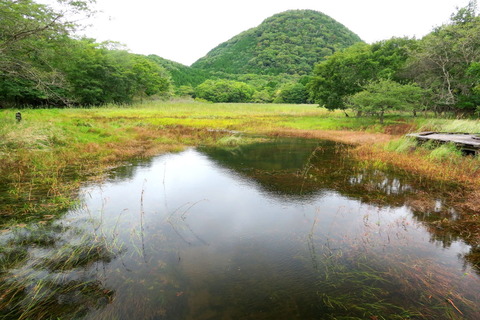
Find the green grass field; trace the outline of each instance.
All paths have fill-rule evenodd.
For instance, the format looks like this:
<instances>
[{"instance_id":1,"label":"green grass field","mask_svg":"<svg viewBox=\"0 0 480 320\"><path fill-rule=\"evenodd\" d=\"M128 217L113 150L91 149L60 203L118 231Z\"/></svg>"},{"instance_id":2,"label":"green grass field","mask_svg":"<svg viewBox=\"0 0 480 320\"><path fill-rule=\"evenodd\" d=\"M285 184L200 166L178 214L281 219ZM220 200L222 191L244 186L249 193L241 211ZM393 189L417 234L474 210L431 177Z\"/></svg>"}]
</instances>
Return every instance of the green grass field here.
<instances>
[{"instance_id":1,"label":"green grass field","mask_svg":"<svg viewBox=\"0 0 480 320\"><path fill-rule=\"evenodd\" d=\"M15 119L16 110L5 109L0 111L0 179L2 186L0 201L7 204L2 215L47 212L71 205L72 195L86 178L98 177L109 168L134 157L148 157L161 153L180 150L188 146L222 143L226 141L239 143L239 138L227 139L237 132L272 135L292 135L301 132L302 136L322 138L321 132L330 132L330 136L348 142L362 143L360 137L369 133L383 134L381 141L374 135L362 142L372 148L372 142L382 142L383 152L404 153L412 148L402 148L403 142L398 142L398 147L384 143L399 138L406 132L421 130L480 132L480 122L476 120L451 120L422 117L414 118L411 114L387 115L384 124L380 125L376 117L346 117L343 111L332 112L314 105L260 104L217 104L193 102L151 102L127 107L111 106L96 108L35 109L21 109L23 119L19 123ZM433 162L444 159L449 150L442 150L433 155L423 152L412 154L413 159L420 158ZM478 165L468 164L474 171ZM336 134L340 129L343 135Z\"/></svg>"}]
</instances>

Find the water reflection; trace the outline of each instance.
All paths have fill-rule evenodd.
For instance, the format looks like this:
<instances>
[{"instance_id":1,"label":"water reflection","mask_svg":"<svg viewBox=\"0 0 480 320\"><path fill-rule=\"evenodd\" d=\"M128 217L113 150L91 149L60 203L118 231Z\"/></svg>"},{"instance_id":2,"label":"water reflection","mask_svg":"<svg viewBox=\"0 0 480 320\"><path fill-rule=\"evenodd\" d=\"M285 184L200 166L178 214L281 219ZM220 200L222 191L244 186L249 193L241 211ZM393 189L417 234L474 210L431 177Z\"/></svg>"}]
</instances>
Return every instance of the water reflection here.
<instances>
[{"instance_id":1,"label":"water reflection","mask_svg":"<svg viewBox=\"0 0 480 320\"><path fill-rule=\"evenodd\" d=\"M84 230L73 226L67 226L56 223L25 226L14 230L7 235L1 238L0 255L0 319L30 319L81 318L93 310L101 309L114 299L115 291L106 287L95 271L103 267L115 257L115 251L103 240L84 234Z\"/></svg>"},{"instance_id":2,"label":"water reflection","mask_svg":"<svg viewBox=\"0 0 480 320\"><path fill-rule=\"evenodd\" d=\"M480 310L479 277L474 271L479 247L470 246L462 238L436 226L436 221L459 219L441 189L429 188L394 171L355 163L345 152L346 146L326 141L283 139L266 143L224 148L203 148L155 158L114 170L108 182L83 188L84 203L61 219L39 227L39 234L33 226L0 236L2 247L0 257L5 264L0 273L1 287L18 280L18 293L7 292L6 299L1 300L9 314L41 319L41 312L48 312L58 318L115 319L293 319L376 318L401 319L474 318ZM39 308L24 308L34 301ZM38 289L44 296L36 296Z\"/></svg>"}]
</instances>

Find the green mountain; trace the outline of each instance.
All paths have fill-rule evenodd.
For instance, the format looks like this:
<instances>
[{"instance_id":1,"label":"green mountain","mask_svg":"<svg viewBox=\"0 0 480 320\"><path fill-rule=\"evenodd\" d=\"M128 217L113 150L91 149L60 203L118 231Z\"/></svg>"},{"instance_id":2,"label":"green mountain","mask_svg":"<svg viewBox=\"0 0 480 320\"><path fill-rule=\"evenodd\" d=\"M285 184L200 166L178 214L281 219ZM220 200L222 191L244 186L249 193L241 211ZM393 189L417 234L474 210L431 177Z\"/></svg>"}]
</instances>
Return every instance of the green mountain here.
<instances>
[{"instance_id":1,"label":"green mountain","mask_svg":"<svg viewBox=\"0 0 480 320\"><path fill-rule=\"evenodd\" d=\"M359 37L337 21L322 13L311 10L292 10L277 14L267 19L257 27L246 31L221 44L212 50L204 57L195 62L192 66L195 69L233 74L245 74L249 73L274 75L283 73L300 75L309 74L316 63L323 60L334 52L361 41Z\"/></svg>"},{"instance_id":2,"label":"green mountain","mask_svg":"<svg viewBox=\"0 0 480 320\"><path fill-rule=\"evenodd\" d=\"M207 71L199 69L195 69L173 61L160 57L156 55L149 55L148 58L166 69L170 73L173 82L176 87L185 86L190 86L194 87L202 83L206 80L211 78Z\"/></svg>"}]
</instances>

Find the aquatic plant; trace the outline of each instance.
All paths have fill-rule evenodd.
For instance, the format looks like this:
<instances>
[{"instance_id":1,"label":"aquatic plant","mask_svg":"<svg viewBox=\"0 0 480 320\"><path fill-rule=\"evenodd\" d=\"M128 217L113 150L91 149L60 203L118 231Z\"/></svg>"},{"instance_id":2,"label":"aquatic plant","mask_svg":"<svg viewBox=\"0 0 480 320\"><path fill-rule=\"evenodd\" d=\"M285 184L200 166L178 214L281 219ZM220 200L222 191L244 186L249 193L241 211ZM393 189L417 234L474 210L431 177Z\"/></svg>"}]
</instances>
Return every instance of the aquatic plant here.
<instances>
[{"instance_id":1,"label":"aquatic plant","mask_svg":"<svg viewBox=\"0 0 480 320\"><path fill-rule=\"evenodd\" d=\"M0 289L2 293L0 301L0 319L16 319L20 320L35 319L77 319L81 318L91 311L105 306L113 300L115 292L105 288L99 281L86 279L74 280L70 280L61 277L39 278L35 275L24 274L12 279L0 277Z\"/></svg>"},{"instance_id":2,"label":"aquatic plant","mask_svg":"<svg viewBox=\"0 0 480 320\"><path fill-rule=\"evenodd\" d=\"M116 253L108 246L106 244L106 240L102 240L91 238L86 238L77 245L68 243L60 248L52 255L42 259L43 261L35 265L38 268L47 268L52 271L64 271L82 267L86 267L95 262L109 262L114 258Z\"/></svg>"}]
</instances>

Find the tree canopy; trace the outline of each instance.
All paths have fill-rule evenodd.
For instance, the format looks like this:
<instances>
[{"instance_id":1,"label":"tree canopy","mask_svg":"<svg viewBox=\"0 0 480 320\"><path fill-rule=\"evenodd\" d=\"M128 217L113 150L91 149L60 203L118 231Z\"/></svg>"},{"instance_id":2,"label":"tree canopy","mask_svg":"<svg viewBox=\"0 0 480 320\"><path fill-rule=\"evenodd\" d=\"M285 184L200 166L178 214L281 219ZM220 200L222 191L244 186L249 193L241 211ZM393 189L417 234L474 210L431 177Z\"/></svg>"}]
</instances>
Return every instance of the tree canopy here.
<instances>
[{"instance_id":1,"label":"tree canopy","mask_svg":"<svg viewBox=\"0 0 480 320\"><path fill-rule=\"evenodd\" d=\"M204 99L208 101L215 102L250 102L254 92L254 89L248 85L242 82L235 81L229 80L208 80L203 83L197 87L195 93L198 98Z\"/></svg>"},{"instance_id":2,"label":"tree canopy","mask_svg":"<svg viewBox=\"0 0 480 320\"><path fill-rule=\"evenodd\" d=\"M191 66L197 69L237 74L245 74L249 73L278 75L283 73L303 75L308 74L312 71L314 64L325 59L326 57L339 50L361 41L359 37L337 21L319 12L311 10L290 10L270 17L257 27L246 31L221 44L209 52L206 56L196 62Z\"/></svg>"},{"instance_id":3,"label":"tree canopy","mask_svg":"<svg viewBox=\"0 0 480 320\"><path fill-rule=\"evenodd\" d=\"M187 95L215 102L307 103L314 102L331 109L353 108L360 112L381 115L390 110L416 110L416 104L399 93L418 99L434 112L453 112L457 115L480 112L480 21L475 0L452 14L450 22L435 29L422 39L394 38L370 44L363 43L358 36L328 16L312 10L292 10L271 16L257 27L246 31L219 45L190 67L154 55L144 56L131 53L116 42L99 43L92 39L73 37L72 33L78 26L67 17L92 14L88 7L93 0L58 0L63 6L54 8L31 0L0 0L0 108L25 105L34 106L100 105L110 103L122 104L150 97L167 97L173 94L183 96Z\"/></svg>"},{"instance_id":4,"label":"tree canopy","mask_svg":"<svg viewBox=\"0 0 480 320\"><path fill-rule=\"evenodd\" d=\"M170 89L170 77L164 68L142 56L132 54L111 43L100 44L91 39L75 39L69 35L77 26L65 17L80 13L89 14L88 1L62 0L63 9L55 10L48 6L29 0L0 0L0 10L2 21L0 28L0 96L1 106L33 105L70 105L74 104L89 105L96 105L108 103L128 103L136 96L142 97L158 94L167 94Z\"/></svg>"},{"instance_id":5,"label":"tree canopy","mask_svg":"<svg viewBox=\"0 0 480 320\"><path fill-rule=\"evenodd\" d=\"M478 82L478 75L475 71L480 60L480 18L476 13L476 2L472 1L467 7L459 9L457 13L453 15L451 23L441 26L419 41L418 49L412 52L407 69L409 76L423 87L432 90L435 111L453 111L459 113L473 113L480 104L480 97L475 89Z\"/></svg>"},{"instance_id":6,"label":"tree canopy","mask_svg":"<svg viewBox=\"0 0 480 320\"><path fill-rule=\"evenodd\" d=\"M382 123L386 112L394 110L411 111L415 111L426 92L418 86L414 84L407 84L403 85L395 81L384 79L376 81L372 81L365 85L362 91L348 97L346 100L347 105L352 109L360 113L365 113L377 115Z\"/></svg>"},{"instance_id":7,"label":"tree canopy","mask_svg":"<svg viewBox=\"0 0 480 320\"><path fill-rule=\"evenodd\" d=\"M399 72L407 60L409 50L415 46L415 41L403 38L393 38L389 40L378 42L372 45L362 43L356 44L344 50L337 52L324 61L316 65L313 77L308 86L312 100L324 106L329 109L342 109L346 107L345 102L345 98L358 92L362 91L363 86L372 80L394 78L401 79Z\"/></svg>"}]
</instances>

